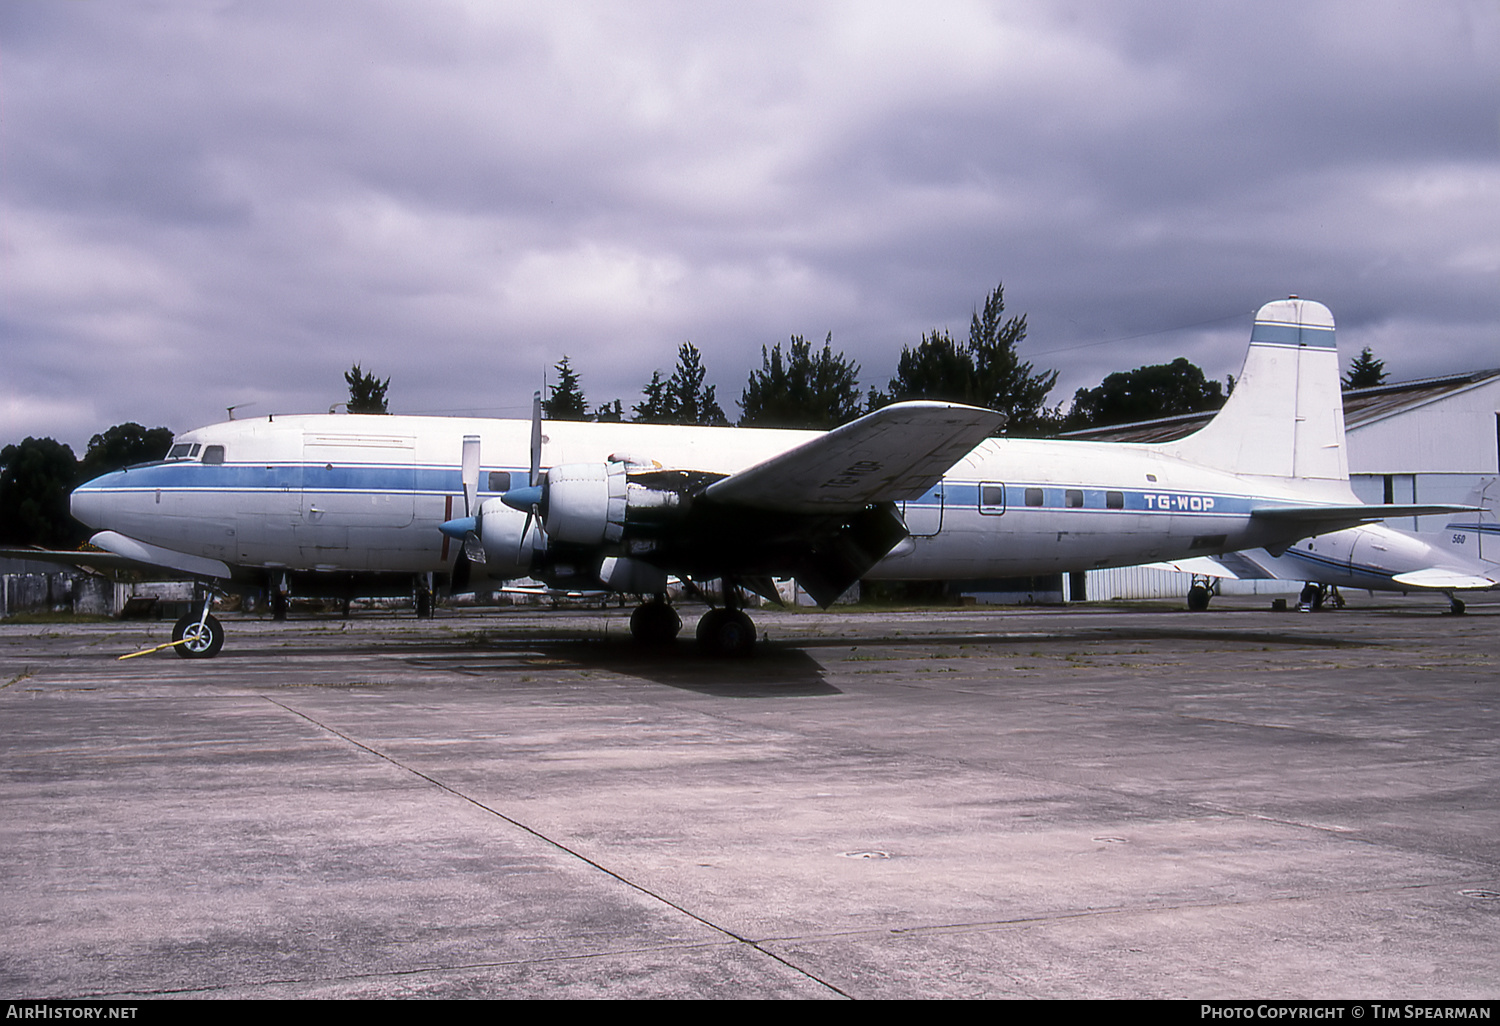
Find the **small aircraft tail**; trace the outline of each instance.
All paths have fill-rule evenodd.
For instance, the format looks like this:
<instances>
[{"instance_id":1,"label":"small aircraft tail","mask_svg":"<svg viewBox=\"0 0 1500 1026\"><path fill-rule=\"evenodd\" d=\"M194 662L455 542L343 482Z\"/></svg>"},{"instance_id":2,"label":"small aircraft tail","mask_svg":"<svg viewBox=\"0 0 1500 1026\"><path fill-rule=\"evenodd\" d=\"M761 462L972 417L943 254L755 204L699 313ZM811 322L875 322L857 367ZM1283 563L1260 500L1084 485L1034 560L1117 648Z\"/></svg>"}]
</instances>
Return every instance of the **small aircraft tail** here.
<instances>
[{"instance_id":1,"label":"small aircraft tail","mask_svg":"<svg viewBox=\"0 0 1500 1026\"><path fill-rule=\"evenodd\" d=\"M1465 505L1472 509L1452 515L1442 529L1424 533L1422 537L1440 548L1480 561L1492 570L1500 565L1500 518L1496 515L1500 507L1500 478L1480 478L1465 500Z\"/></svg>"},{"instance_id":2,"label":"small aircraft tail","mask_svg":"<svg viewBox=\"0 0 1500 1026\"><path fill-rule=\"evenodd\" d=\"M1267 303L1257 313L1243 370L1224 406L1206 426L1188 437L1161 445L1163 450L1184 459L1242 475L1348 482L1348 469L1339 367L1332 314L1322 303L1294 298Z\"/></svg>"}]
</instances>

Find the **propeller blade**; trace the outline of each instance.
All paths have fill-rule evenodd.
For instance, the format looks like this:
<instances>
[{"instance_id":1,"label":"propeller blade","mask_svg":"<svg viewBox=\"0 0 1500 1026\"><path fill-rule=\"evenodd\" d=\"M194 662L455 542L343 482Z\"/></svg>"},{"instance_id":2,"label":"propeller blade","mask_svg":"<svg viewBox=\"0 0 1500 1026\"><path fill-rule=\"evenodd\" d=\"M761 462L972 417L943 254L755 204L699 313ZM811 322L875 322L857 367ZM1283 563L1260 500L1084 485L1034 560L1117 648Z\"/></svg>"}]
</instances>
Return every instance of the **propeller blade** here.
<instances>
[{"instance_id":1,"label":"propeller blade","mask_svg":"<svg viewBox=\"0 0 1500 1026\"><path fill-rule=\"evenodd\" d=\"M464 516L450 519L439 525L439 530L448 538L462 540L453 563L449 587L450 593L463 593L469 590L473 563L484 563L485 559L480 533L482 529L477 502L481 456L481 440L479 435L466 435L463 439L461 458L461 481L463 492ZM445 552L448 543L444 541Z\"/></svg>"},{"instance_id":2,"label":"propeller blade","mask_svg":"<svg viewBox=\"0 0 1500 1026\"><path fill-rule=\"evenodd\" d=\"M528 482L533 487L540 484L540 474L542 439L542 407L541 392L534 392L532 418L532 426L530 444L530 474Z\"/></svg>"},{"instance_id":3,"label":"propeller blade","mask_svg":"<svg viewBox=\"0 0 1500 1026\"><path fill-rule=\"evenodd\" d=\"M472 516L477 512L476 507L480 469L480 437L476 435L466 435L463 439L461 470L464 495L464 508L465 516Z\"/></svg>"}]
</instances>

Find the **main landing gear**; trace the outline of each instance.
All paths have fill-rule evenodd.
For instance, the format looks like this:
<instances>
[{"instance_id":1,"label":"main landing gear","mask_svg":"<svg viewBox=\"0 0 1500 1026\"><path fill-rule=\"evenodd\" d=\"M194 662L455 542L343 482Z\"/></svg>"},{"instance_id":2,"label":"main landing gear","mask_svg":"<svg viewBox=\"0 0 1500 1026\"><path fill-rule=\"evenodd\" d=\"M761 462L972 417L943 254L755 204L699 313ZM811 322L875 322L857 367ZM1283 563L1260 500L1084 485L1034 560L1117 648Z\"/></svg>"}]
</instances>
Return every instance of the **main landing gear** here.
<instances>
[{"instance_id":1,"label":"main landing gear","mask_svg":"<svg viewBox=\"0 0 1500 1026\"><path fill-rule=\"evenodd\" d=\"M656 648L665 647L674 643L682 625L681 617L667 602L664 595L658 597L637 607L632 614L630 621L631 632L635 641L643 646Z\"/></svg>"},{"instance_id":2,"label":"main landing gear","mask_svg":"<svg viewBox=\"0 0 1500 1026\"><path fill-rule=\"evenodd\" d=\"M1336 586L1328 586L1308 581L1299 595L1299 611L1320 612L1326 607L1337 609L1344 608L1345 602Z\"/></svg>"},{"instance_id":3,"label":"main landing gear","mask_svg":"<svg viewBox=\"0 0 1500 1026\"><path fill-rule=\"evenodd\" d=\"M752 619L740 609L741 595L738 588L725 582L724 605L710 609L701 617L696 630L696 639L700 649L707 654L724 657L747 657L753 653L756 640L756 630ZM631 632L636 642L644 646L661 648L673 644L682 627L681 616L668 604L663 594L637 607L630 618Z\"/></svg>"}]
</instances>

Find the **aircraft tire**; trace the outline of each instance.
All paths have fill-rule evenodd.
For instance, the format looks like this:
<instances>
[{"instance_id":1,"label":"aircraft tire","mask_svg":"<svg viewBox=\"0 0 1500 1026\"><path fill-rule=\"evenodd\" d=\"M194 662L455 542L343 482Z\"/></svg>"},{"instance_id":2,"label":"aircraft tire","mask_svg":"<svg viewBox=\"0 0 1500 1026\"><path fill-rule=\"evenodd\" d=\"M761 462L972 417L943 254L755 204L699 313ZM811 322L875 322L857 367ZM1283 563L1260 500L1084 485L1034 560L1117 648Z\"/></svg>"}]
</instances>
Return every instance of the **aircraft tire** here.
<instances>
[{"instance_id":1,"label":"aircraft tire","mask_svg":"<svg viewBox=\"0 0 1500 1026\"><path fill-rule=\"evenodd\" d=\"M699 621L696 634L699 645L708 654L724 657L747 657L753 653L756 640L755 628L752 619L742 611L719 608L709 610Z\"/></svg>"},{"instance_id":2,"label":"aircraft tire","mask_svg":"<svg viewBox=\"0 0 1500 1026\"><path fill-rule=\"evenodd\" d=\"M1201 585L1194 585L1187 594L1187 606L1190 611L1199 612L1205 611L1209 608L1210 594L1209 589Z\"/></svg>"},{"instance_id":3,"label":"aircraft tire","mask_svg":"<svg viewBox=\"0 0 1500 1026\"><path fill-rule=\"evenodd\" d=\"M632 612L630 626L633 639L639 644L651 647L663 647L673 644L682 626L681 618L673 608L664 602L654 601L641 604Z\"/></svg>"},{"instance_id":4,"label":"aircraft tire","mask_svg":"<svg viewBox=\"0 0 1500 1026\"><path fill-rule=\"evenodd\" d=\"M1461 600L1457 598L1453 598L1450 602L1450 612L1455 615L1461 615L1465 613L1466 607L1465 603Z\"/></svg>"},{"instance_id":5,"label":"aircraft tire","mask_svg":"<svg viewBox=\"0 0 1500 1026\"><path fill-rule=\"evenodd\" d=\"M186 637L190 640L175 646L176 653L183 658L213 658L221 650L224 640L224 631L218 620L210 614L204 622L202 632L198 630L199 616L195 614L188 614L177 621L173 630L173 642L180 642Z\"/></svg>"}]
</instances>

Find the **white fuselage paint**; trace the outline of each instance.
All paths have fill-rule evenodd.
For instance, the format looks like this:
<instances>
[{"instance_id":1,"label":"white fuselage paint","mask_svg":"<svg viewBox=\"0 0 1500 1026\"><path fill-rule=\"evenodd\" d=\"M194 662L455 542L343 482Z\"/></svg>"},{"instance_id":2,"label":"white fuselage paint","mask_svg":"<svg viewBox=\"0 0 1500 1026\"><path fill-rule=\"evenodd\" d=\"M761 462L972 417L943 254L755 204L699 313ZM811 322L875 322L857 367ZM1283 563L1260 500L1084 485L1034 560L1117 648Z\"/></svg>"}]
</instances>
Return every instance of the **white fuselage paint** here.
<instances>
[{"instance_id":1,"label":"white fuselage paint","mask_svg":"<svg viewBox=\"0 0 1500 1026\"><path fill-rule=\"evenodd\" d=\"M139 467L91 481L74 492L73 510L83 522L158 546L243 567L411 573L446 570L452 561L437 526L463 511L459 456L465 434L481 437L480 502L497 494L490 475L509 472L518 483L527 475L530 422L477 419L309 415L222 423L186 433L177 442L222 447L224 463L181 460ZM977 447L924 496L900 505L914 534L871 572L872 578L913 579L1002 577L1108 566L1284 543L1268 525L1251 523L1254 505L1317 501L1304 482L1271 478L1259 482L1185 462L1156 446L996 438ZM552 422L544 423L543 466L604 461L617 452L680 468L731 474L806 441L813 432ZM1338 488L1321 488L1327 502L1346 498Z\"/></svg>"},{"instance_id":2,"label":"white fuselage paint","mask_svg":"<svg viewBox=\"0 0 1500 1026\"><path fill-rule=\"evenodd\" d=\"M950 466L941 482L922 496L896 496L911 534L864 576L891 579L980 579L1083 570L1259 548L1280 549L1311 533L1307 523L1251 514L1258 507L1358 506L1349 486L1332 315L1320 304L1294 298L1266 304L1257 315L1241 377L1223 408L1201 431L1171 443L1143 444L992 438ZM153 546L250 570L427 573L452 567L453 552L437 526L464 513L461 463L465 435L480 438L480 504L509 487L490 476L509 473L520 483L530 464L530 421L314 414L229 422L202 428L176 439L194 458L144 466L96 479L73 492L73 512L82 522ZM816 436L811 431L549 422L543 425L541 466L605 462L613 456L679 469L728 475L756 466ZM743 511L781 508L761 490L730 491ZM819 491L835 482L800 481L799 488Z\"/></svg>"}]
</instances>

